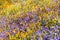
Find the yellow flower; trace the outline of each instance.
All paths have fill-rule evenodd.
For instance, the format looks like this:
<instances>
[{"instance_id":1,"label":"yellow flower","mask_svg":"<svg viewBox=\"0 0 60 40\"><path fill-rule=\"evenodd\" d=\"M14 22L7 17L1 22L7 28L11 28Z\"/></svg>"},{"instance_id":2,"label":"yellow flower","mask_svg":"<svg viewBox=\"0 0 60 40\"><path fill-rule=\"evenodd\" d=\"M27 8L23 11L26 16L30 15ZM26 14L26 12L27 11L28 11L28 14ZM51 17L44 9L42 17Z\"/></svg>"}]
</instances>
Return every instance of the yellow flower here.
<instances>
[{"instance_id":1,"label":"yellow flower","mask_svg":"<svg viewBox=\"0 0 60 40\"><path fill-rule=\"evenodd\" d=\"M21 34L19 30L18 31L16 35L16 37L20 36Z\"/></svg>"},{"instance_id":2,"label":"yellow flower","mask_svg":"<svg viewBox=\"0 0 60 40\"><path fill-rule=\"evenodd\" d=\"M28 32L25 32L25 36L28 35Z\"/></svg>"},{"instance_id":3,"label":"yellow flower","mask_svg":"<svg viewBox=\"0 0 60 40\"><path fill-rule=\"evenodd\" d=\"M43 14L43 15L46 20L48 18L48 14L46 13Z\"/></svg>"},{"instance_id":4,"label":"yellow flower","mask_svg":"<svg viewBox=\"0 0 60 40\"><path fill-rule=\"evenodd\" d=\"M9 36L10 40L15 39L16 39L16 37L12 35Z\"/></svg>"},{"instance_id":5,"label":"yellow flower","mask_svg":"<svg viewBox=\"0 0 60 40\"><path fill-rule=\"evenodd\" d=\"M48 3L52 1L53 0L44 0L45 2L49 2Z\"/></svg>"},{"instance_id":6,"label":"yellow flower","mask_svg":"<svg viewBox=\"0 0 60 40\"><path fill-rule=\"evenodd\" d=\"M57 19L60 24L60 18L58 19Z\"/></svg>"},{"instance_id":7,"label":"yellow flower","mask_svg":"<svg viewBox=\"0 0 60 40\"><path fill-rule=\"evenodd\" d=\"M35 32L35 30L30 30L28 33L28 35L32 33L33 32Z\"/></svg>"},{"instance_id":8,"label":"yellow flower","mask_svg":"<svg viewBox=\"0 0 60 40\"><path fill-rule=\"evenodd\" d=\"M29 0L25 2L27 3L25 4L29 5L33 0Z\"/></svg>"},{"instance_id":9,"label":"yellow flower","mask_svg":"<svg viewBox=\"0 0 60 40\"><path fill-rule=\"evenodd\" d=\"M21 32L21 37L24 38L25 37L25 33Z\"/></svg>"},{"instance_id":10,"label":"yellow flower","mask_svg":"<svg viewBox=\"0 0 60 40\"><path fill-rule=\"evenodd\" d=\"M52 21L55 23L56 23L56 19L55 17Z\"/></svg>"},{"instance_id":11,"label":"yellow flower","mask_svg":"<svg viewBox=\"0 0 60 40\"><path fill-rule=\"evenodd\" d=\"M29 11L28 8L29 7L25 5L24 7L23 5L23 8L25 12Z\"/></svg>"}]
</instances>

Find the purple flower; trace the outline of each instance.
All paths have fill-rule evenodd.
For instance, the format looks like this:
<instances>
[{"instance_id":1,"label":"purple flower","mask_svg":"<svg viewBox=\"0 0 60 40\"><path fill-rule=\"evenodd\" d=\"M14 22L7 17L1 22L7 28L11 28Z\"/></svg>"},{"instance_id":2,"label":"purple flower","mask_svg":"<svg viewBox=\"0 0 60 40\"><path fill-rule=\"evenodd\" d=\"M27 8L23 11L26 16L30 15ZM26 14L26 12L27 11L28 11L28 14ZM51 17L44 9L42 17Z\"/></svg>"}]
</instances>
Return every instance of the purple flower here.
<instances>
[{"instance_id":1,"label":"purple flower","mask_svg":"<svg viewBox=\"0 0 60 40\"><path fill-rule=\"evenodd\" d=\"M2 32L0 35L0 37L4 38L5 36L6 38L6 32Z\"/></svg>"},{"instance_id":2,"label":"purple flower","mask_svg":"<svg viewBox=\"0 0 60 40\"><path fill-rule=\"evenodd\" d=\"M30 19L29 16L25 17L24 20L26 20L26 21Z\"/></svg>"},{"instance_id":3,"label":"purple flower","mask_svg":"<svg viewBox=\"0 0 60 40\"><path fill-rule=\"evenodd\" d=\"M50 38L50 40L55 40L51 38Z\"/></svg>"},{"instance_id":4,"label":"purple flower","mask_svg":"<svg viewBox=\"0 0 60 40\"><path fill-rule=\"evenodd\" d=\"M55 29L60 27L57 25L56 24Z\"/></svg>"},{"instance_id":5,"label":"purple flower","mask_svg":"<svg viewBox=\"0 0 60 40\"><path fill-rule=\"evenodd\" d=\"M60 40L60 36L58 36L58 39Z\"/></svg>"},{"instance_id":6,"label":"purple flower","mask_svg":"<svg viewBox=\"0 0 60 40\"><path fill-rule=\"evenodd\" d=\"M28 15L31 15L32 13L33 12L28 12Z\"/></svg>"},{"instance_id":7,"label":"purple flower","mask_svg":"<svg viewBox=\"0 0 60 40\"><path fill-rule=\"evenodd\" d=\"M49 12L51 9L47 7L46 10Z\"/></svg>"},{"instance_id":8,"label":"purple flower","mask_svg":"<svg viewBox=\"0 0 60 40\"><path fill-rule=\"evenodd\" d=\"M1 20L0 25L4 26L4 28L7 24L5 23L7 22L5 18L1 18L3 19L0 19Z\"/></svg>"},{"instance_id":9,"label":"purple flower","mask_svg":"<svg viewBox=\"0 0 60 40\"><path fill-rule=\"evenodd\" d=\"M35 22L39 22L40 21L36 19Z\"/></svg>"},{"instance_id":10,"label":"purple flower","mask_svg":"<svg viewBox=\"0 0 60 40\"><path fill-rule=\"evenodd\" d=\"M38 29L36 32L37 35L40 35L41 33L40 29L39 31Z\"/></svg>"},{"instance_id":11,"label":"purple flower","mask_svg":"<svg viewBox=\"0 0 60 40\"><path fill-rule=\"evenodd\" d=\"M34 18L38 17L37 14L32 15L34 16Z\"/></svg>"},{"instance_id":12,"label":"purple flower","mask_svg":"<svg viewBox=\"0 0 60 40\"><path fill-rule=\"evenodd\" d=\"M60 28L60 26L55 26L55 28Z\"/></svg>"},{"instance_id":13,"label":"purple flower","mask_svg":"<svg viewBox=\"0 0 60 40\"><path fill-rule=\"evenodd\" d=\"M17 23L14 23L10 25L10 28L13 29L18 27L19 26L15 24Z\"/></svg>"},{"instance_id":14,"label":"purple flower","mask_svg":"<svg viewBox=\"0 0 60 40\"><path fill-rule=\"evenodd\" d=\"M47 30L47 28L43 26L42 25L42 30Z\"/></svg>"},{"instance_id":15,"label":"purple flower","mask_svg":"<svg viewBox=\"0 0 60 40\"><path fill-rule=\"evenodd\" d=\"M58 0L53 0L55 2Z\"/></svg>"},{"instance_id":16,"label":"purple flower","mask_svg":"<svg viewBox=\"0 0 60 40\"><path fill-rule=\"evenodd\" d=\"M7 30L7 32L10 32L14 29L9 28L11 29Z\"/></svg>"},{"instance_id":17,"label":"purple flower","mask_svg":"<svg viewBox=\"0 0 60 40\"><path fill-rule=\"evenodd\" d=\"M58 10L58 13L60 13L60 10Z\"/></svg>"},{"instance_id":18,"label":"purple flower","mask_svg":"<svg viewBox=\"0 0 60 40\"><path fill-rule=\"evenodd\" d=\"M54 28L50 28L50 31L54 30Z\"/></svg>"},{"instance_id":19,"label":"purple flower","mask_svg":"<svg viewBox=\"0 0 60 40\"><path fill-rule=\"evenodd\" d=\"M48 40L48 38L46 37L44 37L43 40Z\"/></svg>"}]
</instances>

